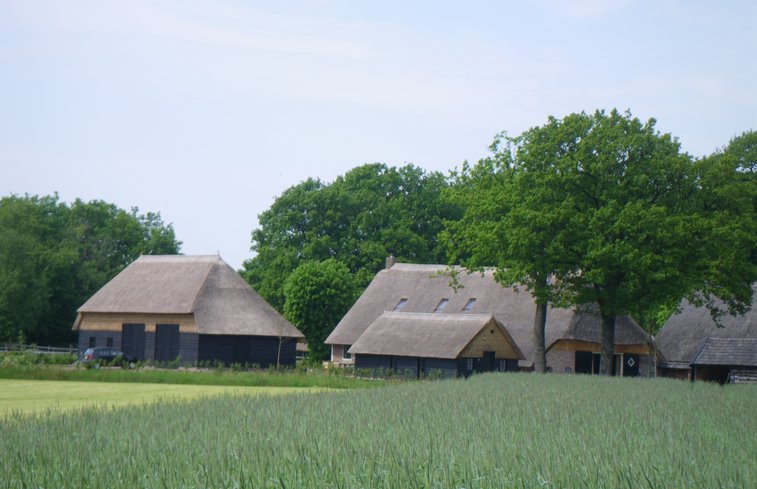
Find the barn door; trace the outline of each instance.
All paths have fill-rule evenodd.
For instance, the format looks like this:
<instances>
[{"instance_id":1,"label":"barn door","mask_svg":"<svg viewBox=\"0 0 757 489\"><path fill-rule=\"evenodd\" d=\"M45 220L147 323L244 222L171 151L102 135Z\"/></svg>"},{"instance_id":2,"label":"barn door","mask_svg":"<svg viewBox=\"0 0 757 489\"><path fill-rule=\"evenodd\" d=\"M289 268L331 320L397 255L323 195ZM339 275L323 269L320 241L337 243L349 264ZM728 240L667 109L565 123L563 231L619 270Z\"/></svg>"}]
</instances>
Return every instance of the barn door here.
<instances>
[{"instance_id":1,"label":"barn door","mask_svg":"<svg viewBox=\"0 0 757 489\"><path fill-rule=\"evenodd\" d=\"M623 354L623 376L629 376L634 377L639 375L640 355L636 354Z\"/></svg>"},{"instance_id":2,"label":"barn door","mask_svg":"<svg viewBox=\"0 0 757 489\"><path fill-rule=\"evenodd\" d=\"M174 360L178 357L179 351L179 324L156 324L155 347L155 360L161 362L166 362Z\"/></svg>"},{"instance_id":3,"label":"barn door","mask_svg":"<svg viewBox=\"0 0 757 489\"><path fill-rule=\"evenodd\" d=\"M121 348L125 356L135 358L139 361L145 361L145 324L128 323L122 324L122 337Z\"/></svg>"},{"instance_id":4,"label":"barn door","mask_svg":"<svg viewBox=\"0 0 757 489\"><path fill-rule=\"evenodd\" d=\"M490 372L495 370L495 352L491 351L484 351L483 354L484 372Z\"/></svg>"}]
</instances>

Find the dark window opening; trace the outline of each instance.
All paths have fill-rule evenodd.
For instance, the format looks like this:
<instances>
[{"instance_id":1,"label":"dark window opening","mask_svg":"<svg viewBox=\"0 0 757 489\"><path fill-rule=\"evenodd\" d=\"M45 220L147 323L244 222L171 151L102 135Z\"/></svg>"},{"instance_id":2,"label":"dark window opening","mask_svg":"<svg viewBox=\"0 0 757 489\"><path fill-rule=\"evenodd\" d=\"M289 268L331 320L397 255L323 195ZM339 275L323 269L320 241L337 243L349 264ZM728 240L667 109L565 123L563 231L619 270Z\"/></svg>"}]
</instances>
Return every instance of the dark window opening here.
<instances>
[{"instance_id":1,"label":"dark window opening","mask_svg":"<svg viewBox=\"0 0 757 489\"><path fill-rule=\"evenodd\" d=\"M449 301L450 300L446 298L442 298L436 307L434 311L435 312L442 312L445 308Z\"/></svg>"},{"instance_id":2,"label":"dark window opening","mask_svg":"<svg viewBox=\"0 0 757 489\"><path fill-rule=\"evenodd\" d=\"M106 340L106 346L109 347L113 347L113 338L111 337L107 337Z\"/></svg>"},{"instance_id":3,"label":"dark window opening","mask_svg":"<svg viewBox=\"0 0 757 489\"><path fill-rule=\"evenodd\" d=\"M342 358L346 360L351 359L352 357L351 353L348 352L349 348L350 350L351 345L344 345L343 348L343 353Z\"/></svg>"},{"instance_id":4,"label":"dark window opening","mask_svg":"<svg viewBox=\"0 0 757 489\"><path fill-rule=\"evenodd\" d=\"M466 304L463 309L463 311L470 311L473 307L475 304L477 299L475 298L470 298Z\"/></svg>"},{"instance_id":5,"label":"dark window opening","mask_svg":"<svg viewBox=\"0 0 757 489\"><path fill-rule=\"evenodd\" d=\"M404 307L408 300L407 298L401 298L394 308L393 311L401 311L403 307Z\"/></svg>"},{"instance_id":6,"label":"dark window opening","mask_svg":"<svg viewBox=\"0 0 757 489\"><path fill-rule=\"evenodd\" d=\"M89 347L91 348L96 346L96 337L94 336L90 336L89 339Z\"/></svg>"}]
</instances>

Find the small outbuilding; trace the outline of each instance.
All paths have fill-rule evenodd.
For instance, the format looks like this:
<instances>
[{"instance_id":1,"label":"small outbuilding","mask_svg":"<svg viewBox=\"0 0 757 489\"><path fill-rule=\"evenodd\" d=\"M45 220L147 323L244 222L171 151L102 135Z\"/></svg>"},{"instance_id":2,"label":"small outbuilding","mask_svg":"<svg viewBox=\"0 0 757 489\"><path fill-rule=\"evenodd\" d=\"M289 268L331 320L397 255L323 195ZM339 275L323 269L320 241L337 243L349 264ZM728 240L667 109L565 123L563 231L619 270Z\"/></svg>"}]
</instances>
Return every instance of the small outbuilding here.
<instances>
[{"instance_id":1,"label":"small outbuilding","mask_svg":"<svg viewBox=\"0 0 757 489\"><path fill-rule=\"evenodd\" d=\"M672 377L690 380L708 380L722 383L757 377L757 312L754 307L757 303L757 284L753 284L752 309L742 316L721 316L722 327L717 326L706 306L697 307L686 300L682 303L680 311L669 318L657 336L657 344L662 358L658 366L659 376Z\"/></svg>"},{"instance_id":2,"label":"small outbuilding","mask_svg":"<svg viewBox=\"0 0 757 489\"><path fill-rule=\"evenodd\" d=\"M177 361L186 365L212 363L257 365L264 367L275 365L295 365L296 342L305 340L303 334L276 311L249 286L230 266L217 256L164 255L160 256L141 256L105 285L80 307L73 329L79 332L79 348L111 345L140 360L160 363Z\"/></svg>"},{"instance_id":3,"label":"small outbuilding","mask_svg":"<svg viewBox=\"0 0 757 489\"><path fill-rule=\"evenodd\" d=\"M403 376L417 378L437 375L441 377L468 376L474 372L518 370L518 361L524 359L523 354L502 324L490 314L450 315L422 313L385 312L371 324L348 351L353 356L356 370L393 371Z\"/></svg>"}]
</instances>

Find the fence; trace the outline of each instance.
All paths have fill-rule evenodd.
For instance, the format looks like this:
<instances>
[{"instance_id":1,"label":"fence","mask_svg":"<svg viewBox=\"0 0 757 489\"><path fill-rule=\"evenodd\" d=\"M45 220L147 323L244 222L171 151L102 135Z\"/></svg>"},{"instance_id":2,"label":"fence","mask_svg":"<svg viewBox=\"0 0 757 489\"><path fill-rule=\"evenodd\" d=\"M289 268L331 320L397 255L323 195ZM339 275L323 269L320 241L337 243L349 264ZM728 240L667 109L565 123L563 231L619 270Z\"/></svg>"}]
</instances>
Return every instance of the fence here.
<instances>
[{"instance_id":1,"label":"fence","mask_svg":"<svg viewBox=\"0 0 757 489\"><path fill-rule=\"evenodd\" d=\"M78 354L78 348L73 347L69 348L63 347L41 346L34 345L12 344L8 343L6 344L0 345L0 353L9 353L13 352L22 353L47 354Z\"/></svg>"}]
</instances>

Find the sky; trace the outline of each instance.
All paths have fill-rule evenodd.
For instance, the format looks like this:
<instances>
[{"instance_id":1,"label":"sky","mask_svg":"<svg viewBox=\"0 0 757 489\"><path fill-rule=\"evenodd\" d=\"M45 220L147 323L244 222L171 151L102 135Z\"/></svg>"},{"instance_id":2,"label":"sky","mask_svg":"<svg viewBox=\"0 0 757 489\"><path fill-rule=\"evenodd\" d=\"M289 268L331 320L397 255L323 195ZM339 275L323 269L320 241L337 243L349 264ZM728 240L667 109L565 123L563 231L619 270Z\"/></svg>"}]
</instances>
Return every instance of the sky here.
<instances>
[{"instance_id":1,"label":"sky","mask_svg":"<svg viewBox=\"0 0 757 489\"><path fill-rule=\"evenodd\" d=\"M658 131L674 135L686 152L700 157L724 146L734 136L757 127L757 1L635 0L435 1L280 0L276 1L193 0L123 1L0 0L0 196L58 194L63 202L103 200L125 208L160 212L166 223L172 223L185 254L218 254L235 268L252 256L250 235L259 217L284 190L312 176L327 182L361 164L379 162L394 166L411 164L442 173L486 156L493 137L503 130L512 135L575 112L618 108L644 120L656 118Z\"/></svg>"}]
</instances>

